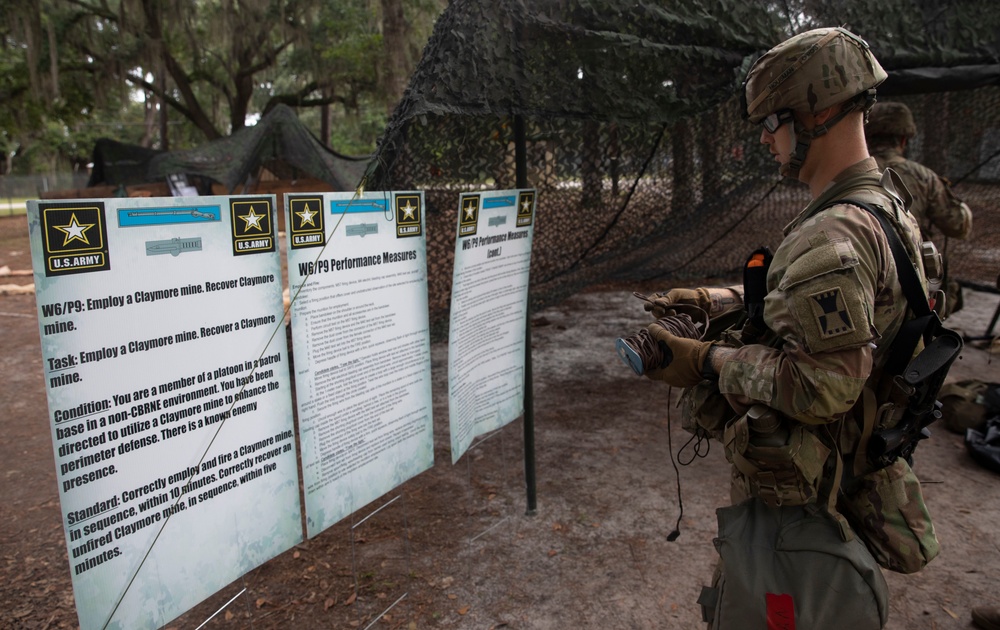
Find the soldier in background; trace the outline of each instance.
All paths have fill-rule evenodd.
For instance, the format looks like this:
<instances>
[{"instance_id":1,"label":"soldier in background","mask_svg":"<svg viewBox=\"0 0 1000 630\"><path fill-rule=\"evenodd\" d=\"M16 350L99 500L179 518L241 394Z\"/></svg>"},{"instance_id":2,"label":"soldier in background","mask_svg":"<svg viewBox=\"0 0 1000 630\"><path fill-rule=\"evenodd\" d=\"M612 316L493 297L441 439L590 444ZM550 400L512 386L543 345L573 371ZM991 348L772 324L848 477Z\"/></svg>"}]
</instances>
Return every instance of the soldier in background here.
<instances>
[{"instance_id":1,"label":"soldier in background","mask_svg":"<svg viewBox=\"0 0 1000 630\"><path fill-rule=\"evenodd\" d=\"M909 210L919 223L923 239L934 241L939 251L944 255L945 247L938 235L961 239L967 238L971 231L972 215L970 208L953 194L949 182L929 168L905 157L908 142L916 133L916 126L911 112L905 104L898 102L878 102L872 110L865 132L869 151L876 159L881 169L890 168L899 174L913 199ZM961 309L962 305L961 287L956 280L948 278L946 258L942 289L946 296L943 310L938 310L943 318Z\"/></svg>"}]
</instances>

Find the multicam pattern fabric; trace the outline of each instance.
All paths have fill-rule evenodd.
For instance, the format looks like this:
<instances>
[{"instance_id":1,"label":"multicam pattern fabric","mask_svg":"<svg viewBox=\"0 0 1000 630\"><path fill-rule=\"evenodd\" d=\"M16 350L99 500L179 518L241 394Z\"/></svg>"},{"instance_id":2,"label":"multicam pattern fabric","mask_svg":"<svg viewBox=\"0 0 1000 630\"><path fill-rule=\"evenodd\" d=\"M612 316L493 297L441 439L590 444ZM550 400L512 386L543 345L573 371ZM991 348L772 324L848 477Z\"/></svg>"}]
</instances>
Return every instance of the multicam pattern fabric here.
<instances>
[{"instance_id":1,"label":"multicam pattern fabric","mask_svg":"<svg viewBox=\"0 0 1000 630\"><path fill-rule=\"evenodd\" d=\"M710 437L720 442L724 442L724 433L726 426L736 415L726 399L719 391L716 383L705 379L697 385L683 390L680 403L682 428L692 434L701 434L706 433Z\"/></svg>"},{"instance_id":2,"label":"multicam pattern fabric","mask_svg":"<svg viewBox=\"0 0 1000 630\"><path fill-rule=\"evenodd\" d=\"M771 507L806 505L816 501L819 482L826 462L831 452L818 436L804 425L797 425L792 428L783 444L770 446L757 444L750 440L753 430L745 415L726 427L723 442L728 460L733 463L734 473L731 486L731 501L735 504L750 497L756 497Z\"/></svg>"},{"instance_id":3,"label":"multicam pattern fabric","mask_svg":"<svg viewBox=\"0 0 1000 630\"><path fill-rule=\"evenodd\" d=\"M882 566L902 573L918 570L937 554L938 543L915 476L901 459L884 471L873 471L860 451L865 404L859 403L866 388L880 394L879 404L888 402L881 371L892 343L908 311L886 236L876 219L858 207L842 203L824 207L839 200L852 199L884 210L924 279L919 255L919 228L892 190L891 173L881 177L875 160L871 157L843 171L828 189L787 226L768 272L764 319L773 336L771 343L741 346L720 373L719 388L737 414L744 414L751 405L762 403L783 415L792 435L807 433L824 448L797 449L798 461L787 461L789 470L782 472L780 462L761 462L750 435L741 441L735 428L726 430L727 455L733 464L733 500L753 495L772 504L827 503L838 456L847 462L840 483L845 492L836 504ZM764 487L785 479L787 487ZM822 479L802 473L822 470Z\"/></svg>"},{"instance_id":4,"label":"multicam pattern fabric","mask_svg":"<svg viewBox=\"0 0 1000 630\"><path fill-rule=\"evenodd\" d=\"M939 235L963 239L967 238L971 231L972 223L972 214L969 206L956 197L947 181L940 177L932 170L919 163L906 159L898 147L879 148L874 155L881 169L890 168L899 174L913 199L908 210L918 222L923 238L930 240ZM942 243L938 243L940 251Z\"/></svg>"},{"instance_id":5,"label":"multicam pattern fabric","mask_svg":"<svg viewBox=\"0 0 1000 630\"><path fill-rule=\"evenodd\" d=\"M843 28L826 28L808 31L791 38L773 48L759 59L748 74L746 87L747 113L751 122L758 123L769 114L784 109L814 113L843 102L876 86L887 78L887 74L872 54L864 40Z\"/></svg>"},{"instance_id":6,"label":"multicam pattern fabric","mask_svg":"<svg viewBox=\"0 0 1000 630\"><path fill-rule=\"evenodd\" d=\"M911 573L918 571L939 554L940 549L929 513L923 499L919 481L906 462L898 458L892 466L866 475L850 501L844 502L845 515L880 565L896 572Z\"/></svg>"},{"instance_id":7,"label":"multicam pattern fabric","mask_svg":"<svg viewBox=\"0 0 1000 630\"><path fill-rule=\"evenodd\" d=\"M948 182L932 170L917 162L906 159L899 148L895 147L875 147L873 154L881 169L890 168L899 174L912 198L909 210L919 224L923 239L933 241L943 258L947 252L946 242L941 236L964 239L969 236L972 226L972 213L970 207L955 196ZM943 318L962 308L961 285L951 277L942 288L946 294L944 308L940 310ZM943 263L949 268L946 256Z\"/></svg>"},{"instance_id":8,"label":"multicam pattern fabric","mask_svg":"<svg viewBox=\"0 0 1000 630\"><path fill-rule=\"evenodd\" d=\"M978 379L965 379L944 384L940 390L938 398L942 405L941 411L943 424L949 431L965 436L967 429L985 430L986 420L995 415L1000 415L1000 383L983 381Z\"/></svg>"},{"instance_id":9,"label":"multicam pattern fabric","mask_svg":"<svg viewBox=\"0 0 1000 630\"><path fill-rule=\"evenodd\" d=\"M861 209L850 205L836 205L809 217L813 210L838 199L852 198L886 209L899 228L913 259L919 260L917 226L899 203L882 188L876 162L870 158L845 170L825 193L814 201L785 230L785 239L777 249L768 274L768 294L765 300L764 320L780 341L773 347L755 344L741 348L722 370L719 386L738 412L754 402L762 402L796 421L817 425L837 421L854 408L866 383L878 382L879 367L907 311L886 237L875 219ZM825 293L833 296L817 307L817 297ZM831 318L845 322L834 329Z\"/></svg>"}]
</instances>

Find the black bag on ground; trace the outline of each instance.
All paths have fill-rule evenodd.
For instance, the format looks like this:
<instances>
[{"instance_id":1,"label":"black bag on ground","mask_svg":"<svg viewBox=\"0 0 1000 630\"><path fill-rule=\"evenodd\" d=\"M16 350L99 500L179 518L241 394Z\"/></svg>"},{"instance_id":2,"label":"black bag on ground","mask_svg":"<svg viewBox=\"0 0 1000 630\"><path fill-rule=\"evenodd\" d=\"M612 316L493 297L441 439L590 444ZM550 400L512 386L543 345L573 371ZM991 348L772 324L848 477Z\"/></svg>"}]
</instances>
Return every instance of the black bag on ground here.
<instances>
[{"instance_id":1,"label":"black bag on ground","mask_svg":"<svg viewBox=\"0 0 1000 630\"><path fill-rule=\"evenodd\" d=\"M985 425L981 431L971 428L966 430L965 442L969 453L973 460L979 464L995 472L1000 473L1000 416L996 416L986 420Z\"/></svg>"}]
</instances>

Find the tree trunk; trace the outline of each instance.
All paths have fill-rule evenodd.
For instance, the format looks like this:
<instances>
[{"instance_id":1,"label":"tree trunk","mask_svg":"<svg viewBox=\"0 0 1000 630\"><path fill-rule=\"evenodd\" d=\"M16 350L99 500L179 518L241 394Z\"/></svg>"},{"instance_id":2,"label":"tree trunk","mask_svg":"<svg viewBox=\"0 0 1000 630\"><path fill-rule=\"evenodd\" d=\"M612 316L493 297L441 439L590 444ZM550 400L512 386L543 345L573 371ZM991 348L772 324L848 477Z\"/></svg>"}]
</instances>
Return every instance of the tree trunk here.
<instances>
[{"instance_id":1,"label":"tree trunk","mask_svg":"<svg viewBox=\"0 0 1000 630\"><path fill-rule=\"evenodd\" d=\"M723 176L728 166L726 162L730 157L727 149L731 147L731 142L723 131L726 127L719 107L707 111L703 114L698 136L702 162L701 166L702 184L702 189L713 194L723 194L726 190L727 186Z\"/></svg>"},{"instance_id":2,"label":"tree trunk","mask_svg":"<svg viewBox=\"0 0 1000 630\"><path fill-rule=\"evenodd\" d=\"M160 57L163 61L165 74L169 74L187 109L187 117L210 141L223 136L215 127L212 121L204 111L198 98L194 91L190 78L181 65L171 55L165 44L162 25L159 17L157 4L148 0L143 0L143 9L146 20L146 33L152 45L159 46L162 52ZM166 93L161 91L162 100L166 102ZM161 109L165 111L165 107L161 105Z\"/></svg>"},{"instance_id":3,"label":"tree trunk","mask_svg":"<svg viewBox=\"0 0 1000 630\"><path fill-rule=\"evenodd\" d=\"M169 150L169 143L168 108L166 100L162 95L156 99L159 104L159 123L160 149L165 151ZM161 94L166 94L166 73L162 63L161 64L159 75Z\"/></svg>"},{"instance_id":4,"label":"tree trunk","mask_svg":"<svg viewBox=\"0 0 1000 630\"><path fill-rule=\"evenodd\" d=\"M619 169L620 164L621 148L619 139L618 124L614 122L609 124L608 130L609 134L608 143L609 164L608 169L611 182L611 194L613 199L618 197L619 192L619 180L620 176Z\"/></svg>"},{"instance_id":5,"label":"tree trunk","mask_svg":"<svg viewBox=\"0 0 1000 630\"><path fill-rule=\"evenodd\" d=\"M58 44L53 22L49 19L47 26L48 41L50 61L50 71L51 89L49 93L53 99L60 99L59 63Z\"/></svg>"},{"instance_id":6,"label":"tree trunk","mask_svg":"<svg viewBox=\"0 0 1000 630\"><path fill-rule=\"evenodd\" d=\"M600 126L597 121L588 120L583 123L583 141L581 161L582 193L582 206L586 208L598 208L601 203L602 182L601 161Z\"/></svg>"},{"instance_id":7,"label":"tree trunk","mask_svg":"<svg viewBox=\"0 0 1000 630\"><path fill-rule=\"evenodd\" d=\"M37 40L40 36L38 29L40 26L39 16L36 14L30 17L22 16L18 19L24 31L25 49L28 73L29 83L32 95L39 99L43 97L40 79L38 73L38 63L39 53Z\"/></svg>"},{"instance_id":8,"label":"tree trunk","mask_svg":"<svg viewBox=\"0 0 1000 630\"><path fill-rule=\"evenodd\" d=\"M387 97L387 113L391 114L405 89L407 77L407 61L406 52L407 46L405 21L402 0L381 0L383 45L385 53L386 63L383 75L383 89Z\"/></svg>"},{"instance_id":9,"label":"tree trunk","mask_svg":"<svg viewBox=\"0 0 1000 630\"><path fill-rule=\"evenodd\" d=\"M321 116L321 124L320 139L323 144L329 147L330 145L331 127L331 109L329 103L324 103L321 107L320 118Z\"/></svg>"},{"instance_id":10,"label":"tree trunk","mask_svg":"<svg viewBox=\"0 0 1000 630\"><path fill-rule=\"evenodd\" d=\"M695 157L696 150L693 129L693 118L687 118L674 123L671 136L672 144L672 163L673 185L671 206L673 215L680 217L693 212L697 204L696 162Z\"/></svg>"}]
</instances>

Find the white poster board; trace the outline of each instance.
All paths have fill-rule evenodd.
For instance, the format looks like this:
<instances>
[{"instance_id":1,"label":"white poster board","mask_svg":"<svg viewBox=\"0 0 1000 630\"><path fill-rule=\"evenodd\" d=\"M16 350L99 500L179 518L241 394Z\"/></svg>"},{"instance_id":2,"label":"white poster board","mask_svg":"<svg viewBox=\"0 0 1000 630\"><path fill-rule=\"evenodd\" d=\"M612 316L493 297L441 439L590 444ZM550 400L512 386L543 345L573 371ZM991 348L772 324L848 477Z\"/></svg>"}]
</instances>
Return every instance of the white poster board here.
<instances>
[{"instance_id":1,"label":"white poster board","mask_svg":"<svg viewBox=\"0 0 1000 630\"><path fill-rule=\"evenodd\" d=\"M524 398L525 334L535 199L535 190L505 190L460 195L450 316L449 359L449 409L452 461L456 463L477 436L499 429L523 414Z\"/></svg>"},{"instance_id":2,"label":"white poster board","mask_svg":"<svg viewBox=\"0 0 1000 630\"><path fill-rule=\"evenodd\" d=\"M286 217L295 381L301 444L307 535L313 536L433 465L433 429L423 192L369 192L356 199L350 192L286 196Z\"/></svg>"},{"instance_id":3,"label":"white poster board","mask_svg":"<svg viewBox=\"0 0 1000 630\"><path fill-rule=\"evenodd\" d=\"M302 533L282 297L281 267L276 242L274 196L250 197L143 198L28 202L28 216L43 360L59 490L75 596L81 628L152 628L164 625L253 568L301 541Z\"/></svg>"}]
</instances>

